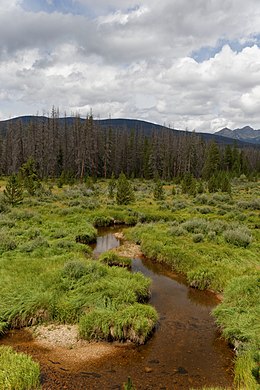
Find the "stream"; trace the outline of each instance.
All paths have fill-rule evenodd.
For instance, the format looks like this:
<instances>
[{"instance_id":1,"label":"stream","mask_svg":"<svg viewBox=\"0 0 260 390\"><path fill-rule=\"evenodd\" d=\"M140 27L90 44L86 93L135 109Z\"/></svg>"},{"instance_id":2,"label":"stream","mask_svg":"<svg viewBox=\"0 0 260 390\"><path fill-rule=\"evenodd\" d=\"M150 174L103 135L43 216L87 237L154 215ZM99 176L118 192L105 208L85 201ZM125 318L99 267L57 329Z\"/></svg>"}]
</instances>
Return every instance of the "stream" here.
<instances>
[{"instance_id":1,"label":"stream","mask_svg":"<svg viewBox=\"0 0 260 390\"><path fill-rule=\"evenodd\" d=\"M29 353L41 363L43 390L59 390L63 389L76 390L103 390L122 389L122 384L127 381L127 376L131 378L137 390L147 390L158 389L162 390L197 389L207 386L214 386L231 387L233 379L232 370L234 353L222 338L218 331L210 312L219 302L217 298L213 293L206 291L200 291L189 287L186 282L185 277L176 274L168 269L145 258L133 258L132 272L141 272L152 280L150 304L156 308L160 316L159 323L151 339L144 346L136 346L129 343L115 343L116 352L109 356L94 361L82 360L78 362L73 362L64 369L59 363L52 360L48 349L38 345L26 330L13 331L2 339L3 344L11 345L17 350ZM110 228L101 230L93 252L97 254L120 245L120 241L113 236L118 229Z\"/></svg>"}]
</instances>

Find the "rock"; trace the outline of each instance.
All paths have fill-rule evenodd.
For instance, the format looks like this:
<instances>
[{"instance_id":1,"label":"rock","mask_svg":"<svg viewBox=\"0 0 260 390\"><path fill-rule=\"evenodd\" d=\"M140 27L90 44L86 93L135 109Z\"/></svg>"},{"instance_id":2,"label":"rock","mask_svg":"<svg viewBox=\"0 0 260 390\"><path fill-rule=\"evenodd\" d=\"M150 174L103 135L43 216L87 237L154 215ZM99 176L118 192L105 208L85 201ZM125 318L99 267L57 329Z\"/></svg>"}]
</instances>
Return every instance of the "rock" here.
<instances>
[{"instance_id":1,"label":"rock","mask_svg":"<svg viewBox=\"0 0 260 390\"><path fill-rule=\"evenodd\" d=\"M144 367L146 368L144 369L146 373L151 373L153 371L152 368L151 368L147 366L148 367Z\"/></svg>"}]
</instances>

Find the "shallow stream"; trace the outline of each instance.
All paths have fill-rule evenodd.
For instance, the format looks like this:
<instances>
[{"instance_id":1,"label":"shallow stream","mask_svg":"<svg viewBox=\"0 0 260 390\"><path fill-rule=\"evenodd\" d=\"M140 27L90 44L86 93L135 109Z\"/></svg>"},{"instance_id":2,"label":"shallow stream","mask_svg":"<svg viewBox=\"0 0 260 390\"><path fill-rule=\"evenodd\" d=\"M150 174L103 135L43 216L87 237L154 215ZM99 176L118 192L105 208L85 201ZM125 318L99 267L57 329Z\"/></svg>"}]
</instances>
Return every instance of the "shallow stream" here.
<instances>
[{"instance_id":1,"label":"shallow stream","mask_svg":"<svg viewBox=\"0 0 260 390\"><path fill-rule=\"evenodd\" d=\"M16 349L32 354L40 363L43 376L43 390L49 389L54 390L67 389L71 390L122 389L122 384L130 376L137 390L148 389L174 390L181 389L197 389L206 386L220 386L227 387L232 385L232 368L233 352L221 338L210 312L219 302L215 295L209 292L204 292L188 287L184 277L176 274L162 266L144 258L135 258L133 262L132 272L141 272L152 279L150 304L156 308L160 316L159 324L152 338L143 346L135 346L131 344L116 344L116 352L111 356L94 361L73 361L64 368L60 362L51 360L51 352L38 345L26 331L14 331L1 340L5 344L13 345ZM117 230L111 229L101 230L94 251L99 253L120 245L120 241L115 238L114 234Z\"/></svg>"}]
</instances>

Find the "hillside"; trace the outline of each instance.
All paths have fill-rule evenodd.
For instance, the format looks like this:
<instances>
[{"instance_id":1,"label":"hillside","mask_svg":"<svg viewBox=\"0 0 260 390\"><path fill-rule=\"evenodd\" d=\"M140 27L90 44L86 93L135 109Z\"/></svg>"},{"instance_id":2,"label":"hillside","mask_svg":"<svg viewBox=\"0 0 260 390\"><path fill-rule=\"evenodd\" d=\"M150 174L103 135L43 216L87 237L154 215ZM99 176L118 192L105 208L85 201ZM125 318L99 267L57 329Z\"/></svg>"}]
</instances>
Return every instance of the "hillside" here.
<instances>
[{"instance_id":1,"label":"hillside","mask_svg":"<svg viewBox=\"0 0 260 390\"><path fill-rule=\"evenodd\" d=\"M93 122L103 128L123 129L128 131L135 130L140 130L147 136L151 135L154 131L170 129L168 128L164 126L141 120L121 118L115 119L97 119ZM260 144L260 129L259 132L259 140L255 142L253 138L244 139L233 136L229 135L228 131L221 131L214 134L196 132L195 134L201 137L203 140L208 141L214 140L221 145L233 145L236 138L237 147L246 147L253 143ZM0 121L0 136L5 136L8 128L12 125L18 124L20 121L23 126L32 123L36 124L42 123L46 123L50 118L43 116L20 116L8 120ZM72 125L75 120L75 117L57 118L61 126L64 126L66 121L67 126ZM171 129L169 130L176 135L185 135L189 136L194 135L194 132L189 132L177 129ZM85 119L80 118L80 122L84 122ZM230 129L225 129L230 131L232 135L234 134Z\"/></svg>"}]
</instances>

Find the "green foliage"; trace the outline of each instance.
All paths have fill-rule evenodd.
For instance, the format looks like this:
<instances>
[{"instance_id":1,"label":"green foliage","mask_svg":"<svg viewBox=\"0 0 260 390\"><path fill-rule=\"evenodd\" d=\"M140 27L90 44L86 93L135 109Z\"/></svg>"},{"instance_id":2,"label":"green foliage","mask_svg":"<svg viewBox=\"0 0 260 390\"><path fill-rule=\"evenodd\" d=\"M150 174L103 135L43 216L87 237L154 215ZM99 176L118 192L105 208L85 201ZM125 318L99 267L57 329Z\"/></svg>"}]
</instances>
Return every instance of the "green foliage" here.
<instances>
[{"instance_id":1,"label":"green foliage","mask_svg":"<svg viewBox=\"0 0 260 390\"><path fill-rule=\"evenodd\" d=\"M212 280L213 280L215 276L214 274L214 270L209 268L200 267L193 271L188 271L187 276L190 286L193 287L203 290L209 288L212 284Z\"/></svg>"},{"instance_id":2,"label":"green foliage","mask_svg":"<svg viewBox=\"0 0 260 390\"><path fill-rule=\"evenodd\" d=\"M100 262L109 266L117 266L122 267L131 268L131 266L132 262L130 258L123 257L116 254L116 253L112 251L109 251L105 252L100 255L99 260Z\"/></svg>"},{"instance_id":3,"label":"green foliage","mask_svg":"<svg viewBox=\"0 0 260 390\"><path fill-rule=\"evenodd\" d=\"M27 162L22 165L19 171L19 175L20 179L22 182L25 189L27 190L28 194L32 196L35 195L36 191L40 186L41 185L39 179L36 168L36 163L31 157Z\"/></svg>"},{"instance_id":4,"label":"green foliage","mask_svg":"<svg viewBox=\"0 0 260 390\"><path fill-rule=\"evenodd\" d=\"M40 381L40 369L39 364L33 361L32 358L22 353L17 353L10 348L11 347L0 346L0 388L3 390L38 390L41 388Z\"/></svg>"},{"instance_id":5,"label":"green foliage","mask_svg":"<svg viewBox=\"0 0 260 390\"><path fill-rule=\"evenodd\" d=\"M130 203L134 202L134 195L133 190L131 184L127 179L124 173L121 173L117 182L117 186L116 199L118 205L126 205Z\"/></svg>"},{"instance_id":6,"label":"green foliage","mask_svg":"<svg viewBox=\"0 0 260 390\"><path fill-rule=\"evenodd\" d=\"M6 202L13 206L21 203L23 199L23 188L19 179L17 175L11 175L9 178L4 191L4 195Z\"/></svg>"},{"instance_id":7,"label":"green foliage","mask_svg":"<svg viewBox=\"0 0 260 390\"><path fill-rule=\"evenodd\" d=\"M165 197L165 193L164 191L162 182L158 179L158 181L157 179L154 186L154 190L153 192L154 198L156 201L163 200Z\"/></svg>"},{"instance_id":8,"label":"green foliage","mask_svg":"<svg viewBox=\"0 0 260 390\"><path fill-rule=\"evenodd\" d=\"M216 318L217 323L222 329L224 336L237 348L238 357L235 363L235 386L239 389L258 389L257 380L259 380L259 348L260 344L259 331L259 325L260 309L259 305L260 287L260 271L252 275L241 276L232 280L226 289L223 302L214 309L213 313Z\"/></svg>"},{"instance_id":9,"label":"green foliage","mask_svg":"<svg viewBox=\"0 0 260 390\"><path fill-rule=\"evenodd\" d=\"M193 242L196 243L202 242L204 239L204 235L202 233L198 233L194 235L193 238Z\"/></svg>"},{"instance_id":10,"label":"green foliage","mask_svg":"<svg viewBox=\"0 0 260 390\"><path fill-rule=\"evenodd\" d=\"M130 377L128 377L127 382L123 384L123 390L134 390L136 389Z\"/></svg>"},{"instance_id":11,"label":"green foliage","mask_svg":"<svg viewBox=\"0 0 260 390\"><path fill-rule=\"evenodd\" d=\"M214 141L209 144L209 145L206 152L206 159L203 168L202 173L203 177L207 180L218 172L220 165L220 152L218 147L217 145Z\"/></svg>"},{"instance_id":12,"label":"green foliage","mask_svg":"<svg viewBox=\"0 0 260 390\"><path fill-rule=\"evenodd\" d=\"M248 229L244 227L240 227L230 230L226 230L224 234L224 237L227 242L234 245L246 248L251 242L252 241L252 237L250 232L249 229Z\"/></svg>"},{"instance_id":13,"label":"green foliage","mask_svg":"<svg viewBox=\"0 0 260 390\"><path fill-rule=\"evenodd\" d=\"M87 265L82 262L77 260L73 260L64 264L64 266L61 274L62 276L63 277L77 280L84 276L87 272L88 270L86 266Z\"/></svg>"},{"instance_id":14,"label":"green foliage","mask_svg":"<svg viewBox=\"0 0 260 390\"><path fill-rule=\"evenodd\" d=\"M79 243L87 245L96 242L97 235L97 231L96 230L92 225L88 224L86 224L84 228L81 228L81 232L78 232L75 238L75 240L78 244Z\"/></svg>"},{"instance_id":15,"label":"green foliage","mask_svg":"<svg viewBox=\"0 0 260 390\"><path fill-rule=\"evenodd\" d=\"M114 340L121 340L119 341L130 340L137 344L144 344L147 339L153 330L158 319L156 311L150 306L143 305L135 302L133 305L120 308L115 312L104 309L97 309L81 317L79 324L79 331L81 337L87 340L97 339Z\"/></svg>"},{"instance_id":16,"label":"green foliage","mask_svg":"<svg viewBox=\"0 0 260 390\"><path fill-rule=\"evenodd\" d=\"M116 181L114 173L113 172L110 181L109 179L108 188L108 194L109 198L113 199L114 197L114 192L116 188Z\"/></svg>"},{"instance_id":17,"label":"green foliage","mask_svg":"<svg viewBox=\"0 0 260 390\"><path fill-rule=\"evenodd\" d=\"M191 194L189 195L195 196L197 192L197 184L196 180L191 173L185 173L183 179L181 183L182 193L187 194Z\"/></svg>"}]
</instances>

